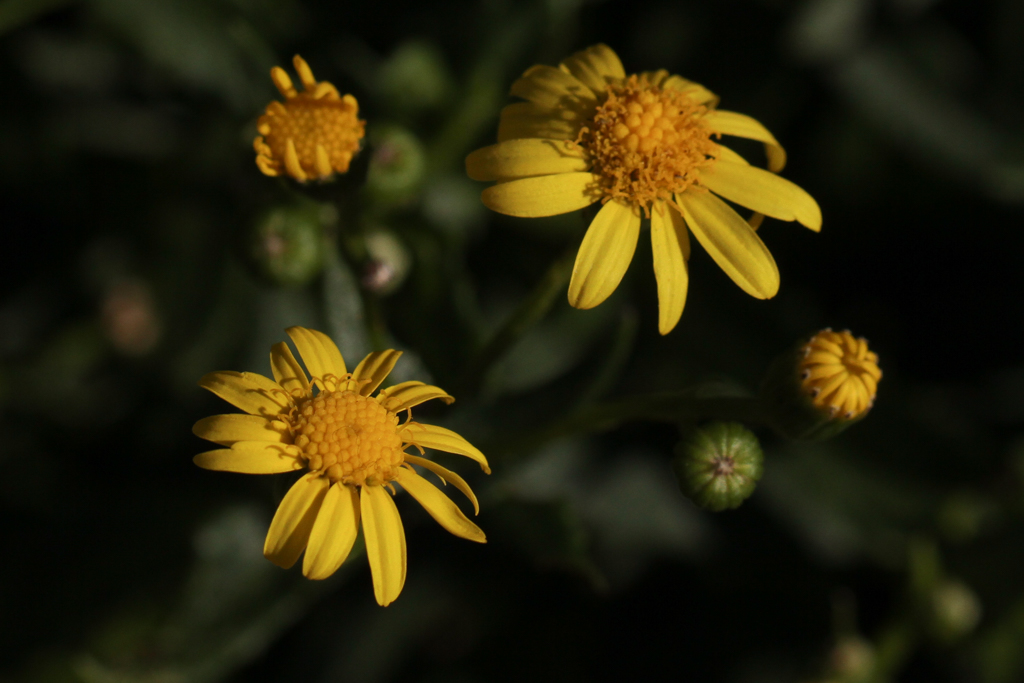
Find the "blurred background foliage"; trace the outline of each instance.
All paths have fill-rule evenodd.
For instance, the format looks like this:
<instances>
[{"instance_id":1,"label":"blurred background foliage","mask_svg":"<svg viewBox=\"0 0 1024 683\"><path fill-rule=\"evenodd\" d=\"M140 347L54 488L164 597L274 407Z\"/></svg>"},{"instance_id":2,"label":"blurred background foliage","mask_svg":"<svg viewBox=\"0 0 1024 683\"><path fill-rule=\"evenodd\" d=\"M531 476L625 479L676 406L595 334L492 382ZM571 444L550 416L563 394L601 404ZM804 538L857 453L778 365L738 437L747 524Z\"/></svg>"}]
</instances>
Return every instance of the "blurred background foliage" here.
<instances>
[{"instance_id":1,"label":"blurred background foliage","mask_svg":"<svg viewBox=\"0 0 1024 683\"><path fill-rule=\"evenodd\" d=\"M1024 681L1024 365L1019 328L1024 187L1024 5L1017 0L468 1L354 4L306 0L1 0L0 5L0 172L6 240L0 277L0 498L5 553L0 571L0 679L25 682L432 681L668 679L709 682L906 681ZM727 108L756 116L788 147L787 175L817 198L826 217L821 235L769 220L761 230L782 271L782 291L768 303L747 298L697 249L687 310L675 333L658 337L654 281L645 242L617 295L592 312L571 310L563 298L484 377L466 379L465 365L585 228L579 214L527 221L488 214L461 166L466 152L494 141L498 110L517 74L598 41L610 44L631 71L663 67L711 87ZM401 598L385 610L374 604L366 562L354 557L330 581L312 582L263 560L262 539L285 481L200 471L190 457L204 448L189 426L226 407L195 384L215 369L269 371L266 351L296 323L325 330L351 359L382 345L406 350L394 378L430 380L459 393L456 406L433 408L428 416L460 431L490 455L494 476L474 478L489 544L470 548L399 499L409 537L409 581ZM754 496L735 512L702 512L680 494L669 464L678 428L644 423L539 444L530 431L602 398L701 385L729 395L751 391L774 355L824 325L868 336L886 374L870 418L825 444L793 443L761 431L766 473ZM254 121L275 93L267 71L299 52L318 76L357 96L368 125L368 146L338 183L305 187L261 176L253 162Z\"/></svg>"}]
</instances>

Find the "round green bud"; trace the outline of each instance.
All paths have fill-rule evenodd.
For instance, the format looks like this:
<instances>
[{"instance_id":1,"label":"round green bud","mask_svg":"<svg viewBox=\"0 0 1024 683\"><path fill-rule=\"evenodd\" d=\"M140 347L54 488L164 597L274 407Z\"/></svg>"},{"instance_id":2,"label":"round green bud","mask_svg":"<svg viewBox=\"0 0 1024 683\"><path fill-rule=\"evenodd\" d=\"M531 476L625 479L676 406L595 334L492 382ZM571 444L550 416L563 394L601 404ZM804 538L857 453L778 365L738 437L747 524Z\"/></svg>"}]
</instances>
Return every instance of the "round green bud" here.
<instances>
[{"instance_id":1,"label":"round green bud","mask_svg":"<svg viewBox=\"0 0 1024 683\"><path fill-rule=\"evenodd\" d=\"M693 431L684 441L676 446L673 466L682 492L702 508L717 511L736 508L752 494L763 473L763 452L756 436L741 424L734 422L714 422Z\"/></svg>"},{"instance_id":2,"label":"round green bud","mask_svg":"<svg viewBox=\"0 0 1024 683\"><path fill-rule=\"evenodd\" d=\"M411 41L400 45L381 67L375 80L380 94L387 99L394 109L402 112L413 113L441 106L448 100L455 86L441 50L431 43L419 41Z\"/></svg>"},{"instance_id":3,"label":"round green bud","mask_svg":"<svg viewBox=\"0 0 1024 683\"><path fill-rule=\"evenodd\" d=\"M365 240L366 251L369 258L364 267L361 284L368 290L382 296L392 293L400 287L408 274L411 264L411 258L407 249L392 232L385 230L375 230L366 235Z\"/></svg>"},{"instance_id":4,"label":"round green bud","mask_svg":"<svg viewBox=\"0 0 1024 683\"><path fill-rule=\"evenodd\" d=\"M828 663L828 669L838 680L844 683L861 683L870 680L874 672L876 656L875 649L871 643L859 636L848 636L840 639L829 654Z\"/></svg>"},{"instance_id":5,"label":"round green bud","mask_svg":"<svg viewBox=\"0 0 1024 683\"><path fill-rule=\"evenodd\" d=\"M376 199L389 202L400 202L412 198L424 180L426 167L426 154L420 141L414 134L402 127L391 125L382 125L371 128L370 135L371 152L369 160L366 183L367 191Z\"/></svg>"},{"instance_id":6,"label":"round green bud","mask_svg":"<svg viewBox=\"0 0 1024 683\"><path fill-rule=\"evenodd\" d=\"M277 284L289 286L298 286L306 284L321 272L324 261L324 231L325 211L320 205L311 204L295 206L276 206L261 216L254 228L250 250L254 260L261 273Z\"/></svg>"},{"instance_id":7,"label":"round green bud","mask_svg":"<svg viewBox=\"0 0 1024 683\"><path fill-rule=\"evenodd\" d=\"M928 609L928 627L933 636L943 642L953 642L972 632L980 621L982 610L978 597L970 587L961 581L949 579L941 582L932 592Z\"/></svg>"}]
</instances>

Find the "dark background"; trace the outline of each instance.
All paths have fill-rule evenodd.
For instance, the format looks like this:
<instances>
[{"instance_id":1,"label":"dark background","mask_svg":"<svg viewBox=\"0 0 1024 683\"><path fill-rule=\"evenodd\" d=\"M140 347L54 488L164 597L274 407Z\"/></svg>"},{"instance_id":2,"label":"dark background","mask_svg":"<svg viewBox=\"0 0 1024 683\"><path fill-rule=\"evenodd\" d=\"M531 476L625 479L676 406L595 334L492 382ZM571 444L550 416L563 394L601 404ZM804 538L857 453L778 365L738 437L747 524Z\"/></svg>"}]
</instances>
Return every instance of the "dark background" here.
<instances>
[{"instance_id":1,"label":"dark background","mask_svg":"<svg viewBox=\"0 0 1024 683\"><path fill-rule=\"evenodd\" d=\"M0 681L462 681L631 679L760 682L845 680L828 660L835 641L859 632L886 662L887 642L903 648L877 681L1024 681L1024 363L1020 353L1024 180L1024 5L1014 0L760 0L713 2L547 2L349 3L282 0L3 0L0 4L0 171L4 243L0 295L0 512L4 552L0 578ZM769 219L760 232L781 267L783 289L771 302L749 299L695 246L687 311L674 333L659 338L649 246L641 245L621 290L598 309L581 313L560 302L489 377L481 397L420 413L456 428L490 455L494 475L475 478L488 545L464 544L400 499L409 541L409 581L400 599L386 610L375 605L364 558L355 556L329 581L312 583L261 558L262 537L287 481L201 471L189 461L204 445L189 432L193 421L228 408L195 386L212 369L269 371L265 354L291 324L318 327L338 338L348 358L381 343L406 349L405 374L452 387L468 357L583 230L579 215L524 221L487 213L461 167L466 152L491 143L508 86L528 65L550 63L597 41L613 47L629 72L666 67L720 94L721 106L763 121L790 154L784 175L812 193L824 211L821 234ZM702 383L753 389L773 356L825 325L867 336L886 374L870 418L828 443L794 443L762 430L767 474L753 497L735 512L704 513L680 495L668 464L679 429L643 423L528 449L522 434L564 414L583 395L611 398ZM301 52L317 76L358 97L371 145L339 183L305 188L260 175L252 160L256 118L275 94L267 71ZM255 227L266 210L295 203L300 192L337 206L322 273L290 285L267 274ZM362 189L383 124L400 124L420 140L426 174L399 199ZM345 245L372 228L393 236L412 268L393 293L355 288L363 265ZM951 637L936 625L927 572L963 587L982 616Z\"/></svg>"}]
</instances>

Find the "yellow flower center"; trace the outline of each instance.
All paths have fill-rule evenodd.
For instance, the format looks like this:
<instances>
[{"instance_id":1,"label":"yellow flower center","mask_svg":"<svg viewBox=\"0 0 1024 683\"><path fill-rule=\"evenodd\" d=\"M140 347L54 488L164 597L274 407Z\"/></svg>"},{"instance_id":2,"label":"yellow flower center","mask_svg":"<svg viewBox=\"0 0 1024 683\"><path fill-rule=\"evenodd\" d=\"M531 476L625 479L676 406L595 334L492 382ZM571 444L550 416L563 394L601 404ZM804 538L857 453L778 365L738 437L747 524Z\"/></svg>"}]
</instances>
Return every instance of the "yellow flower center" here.
<instances>
[{"instance_id":1,"label":"yellow flower center","mask_svg":"<svg viewBox=\"0 0 1024 683\"><path fill-rule=\"evenodd\" d=\"M599 175L607 198L622 200L648 212L651 204L657 200L671 200L673 194L682 193L696 181L696 169L714 162L710 157L718 147L711 139L712 132L703 119L707 107L695 103L681 92L653 86L644 78L633 75L621 83L607 85L607 100L598 107L592 120L581 132L577 142L587 150L592 158L593 172Z\"/></svg>"},{"instance_id":2,"label":"yellow flower center","mask_svg":"<svg viewBox=\"0 0 1024 683\"><path fill-rule=\"evenodd\" d=\"M854 337L849 331L837 332L827 329L814 336L804 348L804 358L800 365L802 386L817 407L829 410L831 416L839 415L851 419L864 414L873 404L882 373L879 367L877 354L869 350L866 339Z\"/></svg>"},{"instance_id":3,"label":"yellow flower center","mask_svg":"<svg viewBox=\"0 0 1024 683\"><path fill-rule=\"evenodd\" d=\"M285 103L273 102L258 122L259 130L270 150L272 159L286 160L289 155L288 147L289 141L294 145L295 154L302 170L310 177L321 177L327 174L322 171L346 172L364 134L364 122L357 119L358 106L353 96L347 95L337 99L315 98L306 92L287 99ZM325 169L322 158L318 164L318 146L323 148L328 164Z\"/></svg>"},{"instance_id":4,"label":"yellow flower center","mask_svg":"<svg viewBox=\"0 0 1024 683\"><path fill-rule=\"evenodd\" d=\"M398 468L404 461L403 441L397 432L399 416L387 410L375 400L352 391L323 391L300 407L292 423L295 444L301 448L311 470L321 472L334 483L339 482L351 485L381 485L395 478Z\"/></svg>"}]
</instances>

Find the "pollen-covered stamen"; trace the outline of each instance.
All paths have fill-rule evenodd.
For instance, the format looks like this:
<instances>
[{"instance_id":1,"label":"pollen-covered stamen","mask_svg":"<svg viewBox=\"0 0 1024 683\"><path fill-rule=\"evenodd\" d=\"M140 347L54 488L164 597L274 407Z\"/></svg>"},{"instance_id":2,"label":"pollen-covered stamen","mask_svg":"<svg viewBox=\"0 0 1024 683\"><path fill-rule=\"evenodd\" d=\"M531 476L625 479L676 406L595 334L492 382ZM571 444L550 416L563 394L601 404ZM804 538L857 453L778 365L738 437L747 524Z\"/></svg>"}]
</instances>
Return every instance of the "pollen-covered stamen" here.
<instances>
[{"instance_id":1,"label":"pollen-covered stamen","mask_svg":"<svg viewBox=\"0 0 1024 683\"><path fill-rule=\"evenodd\" d=\"M718 146L711 140L712 132L703 119L707 109L679 91L652 86L646 79L633 75L623 82L607 85L607 99L598 107L592 120L581 131L575 143L587 150L592 160L594 173L601 177L601 183L606 199L618 199L642 209L648 216L651 203L657 200L671 200L673 195L684 191L696 181L695 169L711 164Z\"/></svg>"},{"instance_id":2,"label":"pollen-covered stamen","mask_svg":"<svg viewBox=\"0 0 1024 683\"><path fill-rule=\"evenodd\" d=\"M323 391L300 407L292 422L295 446L300 447L311 471L321 472L334 483L339 482L350 485L383 485L395 478L398 468L404 461L404 443L398 432L398 416L386 409L375 400L352 391Z\"/></svg>"}]
</instances>

